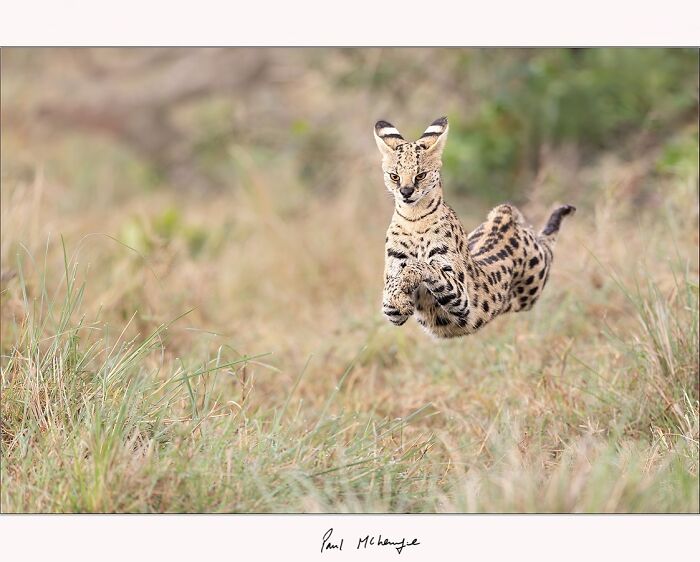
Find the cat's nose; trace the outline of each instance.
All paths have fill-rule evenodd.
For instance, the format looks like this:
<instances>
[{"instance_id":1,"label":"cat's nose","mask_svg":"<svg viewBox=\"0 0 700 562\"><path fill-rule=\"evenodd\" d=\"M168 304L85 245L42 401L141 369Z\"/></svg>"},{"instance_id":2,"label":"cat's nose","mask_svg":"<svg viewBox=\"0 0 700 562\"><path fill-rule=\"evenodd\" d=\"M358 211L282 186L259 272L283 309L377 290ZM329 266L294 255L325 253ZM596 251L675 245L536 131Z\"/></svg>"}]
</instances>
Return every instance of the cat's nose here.
<instances>
[{"instance_id":1,"label":"cat's nose","mask_svg":"<svg viewBox=\"0 0 700 562\"><path fill-rule=\"evenodd\" d=\"M414 191L414 187L410 186L404 186L406 187L401 187L399 191L404 198L408 198L412 195Z\"/></svg>"}]
</instances>

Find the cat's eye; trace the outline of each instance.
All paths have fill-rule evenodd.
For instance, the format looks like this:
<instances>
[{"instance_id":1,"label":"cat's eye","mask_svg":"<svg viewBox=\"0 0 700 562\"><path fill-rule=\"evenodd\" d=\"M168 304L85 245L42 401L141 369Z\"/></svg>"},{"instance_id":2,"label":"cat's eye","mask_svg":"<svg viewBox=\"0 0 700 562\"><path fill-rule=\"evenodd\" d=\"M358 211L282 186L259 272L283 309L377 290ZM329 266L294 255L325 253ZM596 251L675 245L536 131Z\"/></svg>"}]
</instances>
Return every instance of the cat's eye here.
<instances>
[{"instance_id":1,"label":"cat's eye","mask_svg":"<svg viewBox=\"0 0 700 562\"><path fill-rule=\"evenodd\" d=\"M424 180L427 175L427 172L421 172L415 176L415 180L418 181Z\"/></svg>"},{"instance_id":2,"label":"cat's eye","mask_svg":"<svg viewBox=\"0 0 700 562\"><path fill-rule=\"evenodd\" d=\"M395 182L399 182L400 178L397 174L391 173L389 173L389 176L391 180Z\"/></svg>"}]
</instances>

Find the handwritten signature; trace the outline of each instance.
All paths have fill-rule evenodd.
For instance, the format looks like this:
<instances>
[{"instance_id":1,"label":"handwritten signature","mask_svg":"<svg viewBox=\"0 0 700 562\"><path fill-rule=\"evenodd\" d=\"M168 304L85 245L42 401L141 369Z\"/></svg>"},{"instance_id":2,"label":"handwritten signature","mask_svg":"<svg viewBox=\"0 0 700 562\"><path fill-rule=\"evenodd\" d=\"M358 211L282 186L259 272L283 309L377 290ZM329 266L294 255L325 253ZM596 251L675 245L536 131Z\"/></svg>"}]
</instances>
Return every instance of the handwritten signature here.
<instances>
[{"instance_id":1,"label":"handwritten signature","mask_svg":"<svg viewBox=\"0 0 700 562\"><path fill-rule=\"evenodd\" d=\"M407 547L421 545L417 538L413 538L410 542L405 537L400 540L391 540L381 535L368 535L358 538L356 550L360 550L362 548L366 549L370 546L390 546L396 548L398 554L402 553L403 549ZM321 549L322 553L333 550L342 551L344 544L344 539L333 539L333 528L329 528L323 535Z\"/></svg>"}]
</instances>

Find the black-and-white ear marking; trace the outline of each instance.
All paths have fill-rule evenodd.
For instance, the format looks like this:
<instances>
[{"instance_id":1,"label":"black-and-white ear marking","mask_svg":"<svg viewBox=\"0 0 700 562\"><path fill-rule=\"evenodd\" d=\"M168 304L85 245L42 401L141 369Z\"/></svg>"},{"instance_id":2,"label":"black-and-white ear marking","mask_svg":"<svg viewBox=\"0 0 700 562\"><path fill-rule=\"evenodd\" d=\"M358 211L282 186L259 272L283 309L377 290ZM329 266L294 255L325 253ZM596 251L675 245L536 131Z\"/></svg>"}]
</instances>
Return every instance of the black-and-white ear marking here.
<instances>
[{"instance_id":1,"label":"black-and-white ear marking","mask_svg":"<svg viewBox=\"0 0 700 562\"><path fill-rule=\"evenodd\" d=\"M441 149L445 141L448 128L448 122L447 117L442 117L433 121L417 141L421 145L428 150L438 147Z\"/></svg>"},{"instance_id":2,"label":"black-and-white ear marking","mask_svg":"<svg viewBox=\"0 0 700 562\"><path fill-rule=\"evenodd\" d=\"M387 147L392 150L394 150L401 144L405 143L406 141L395 127L391 123L381 120L375 124L374 134L375 132L375 139L380 150L384 151Z\"/></svg>"}]
</instances>

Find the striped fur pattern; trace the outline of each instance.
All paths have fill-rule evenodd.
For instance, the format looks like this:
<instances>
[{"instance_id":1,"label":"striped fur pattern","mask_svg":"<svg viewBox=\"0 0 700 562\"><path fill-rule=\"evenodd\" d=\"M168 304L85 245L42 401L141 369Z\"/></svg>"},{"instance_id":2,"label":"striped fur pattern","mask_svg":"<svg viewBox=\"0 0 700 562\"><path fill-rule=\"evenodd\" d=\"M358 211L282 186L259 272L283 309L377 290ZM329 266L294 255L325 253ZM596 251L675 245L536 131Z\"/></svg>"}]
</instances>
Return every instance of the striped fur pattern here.
<instances>
[{"instance_id":1,"label":"striped fur pattern","mask_svg":"<svg viewBox=\"0 0 700 562\"><path fill-rule=\"evenodd\" d=\"M403 325L412 315L427 332L437 337L448 338L474 333L500 314L529 310L539 298L548 279L553 257L553 249L562 219L576 210L570 205L560 207L553 212L543 230L537 233L527 224L519 210L510 204L502 204L492 210L483 224L467 235L456 213L444 202L440 171L442 154L448 131L448 120L444 117L434 121L417 141L407 142L393 125L381 120L375 124L375 139L381 153L385 184L395 200L395 211L386 235L383 313L394 325Z\"/></svg>"}]
</instances>

